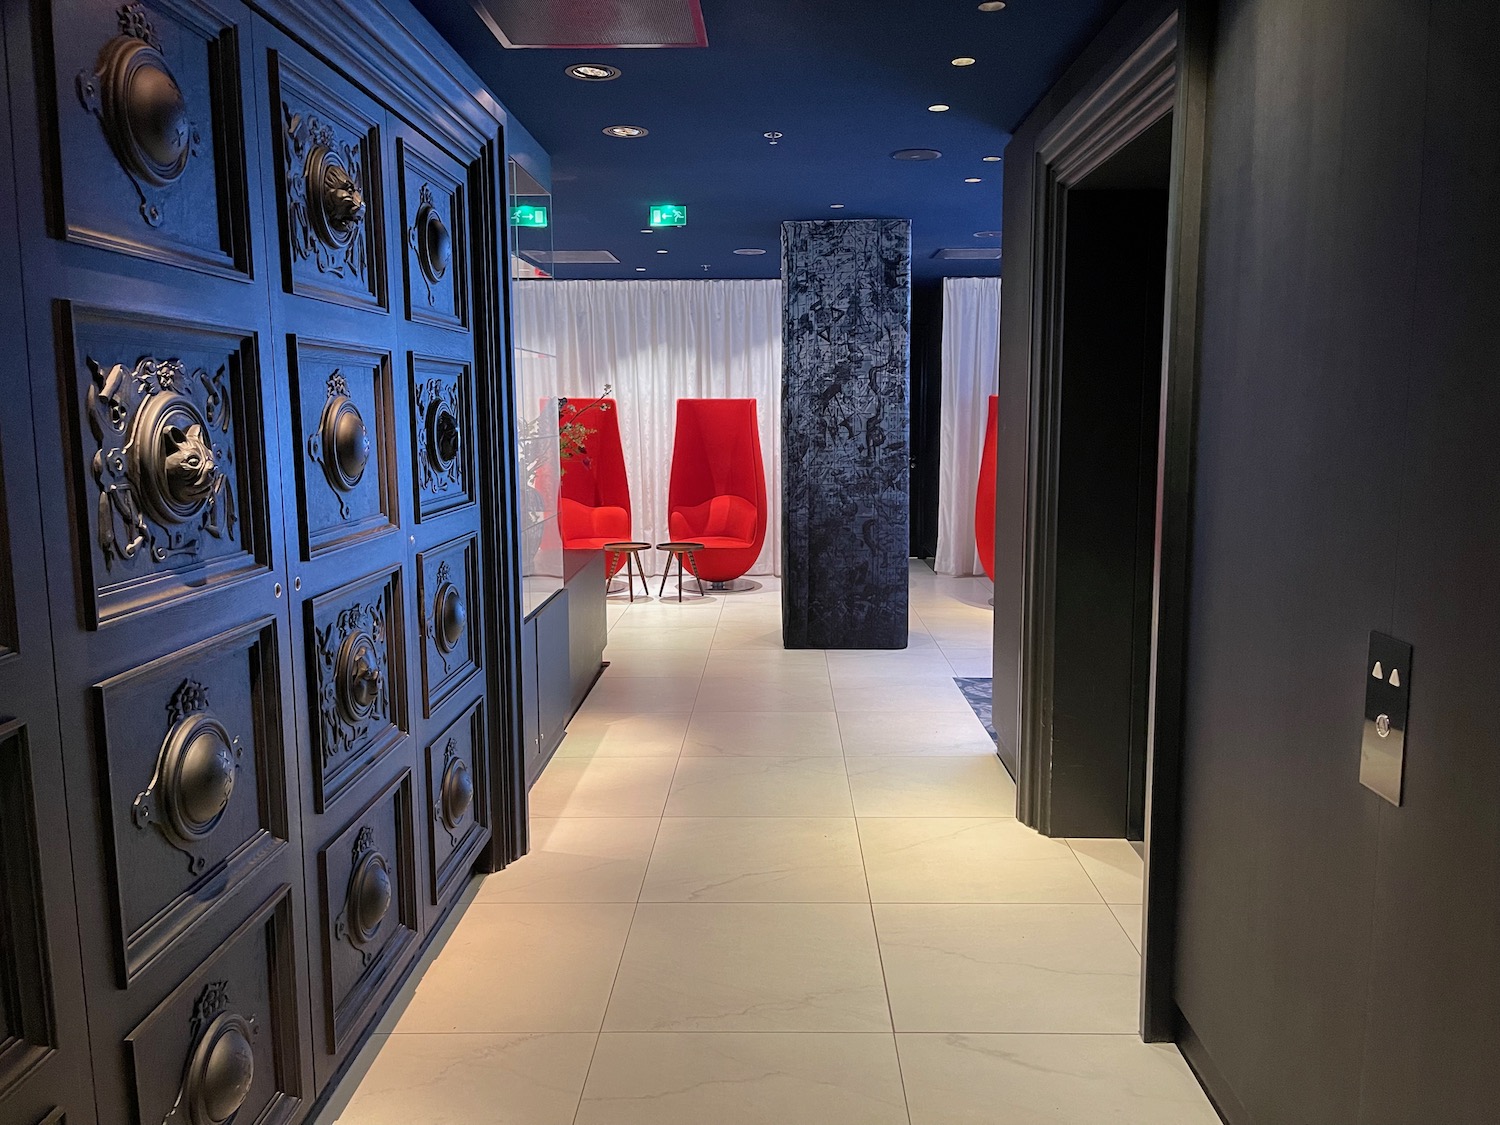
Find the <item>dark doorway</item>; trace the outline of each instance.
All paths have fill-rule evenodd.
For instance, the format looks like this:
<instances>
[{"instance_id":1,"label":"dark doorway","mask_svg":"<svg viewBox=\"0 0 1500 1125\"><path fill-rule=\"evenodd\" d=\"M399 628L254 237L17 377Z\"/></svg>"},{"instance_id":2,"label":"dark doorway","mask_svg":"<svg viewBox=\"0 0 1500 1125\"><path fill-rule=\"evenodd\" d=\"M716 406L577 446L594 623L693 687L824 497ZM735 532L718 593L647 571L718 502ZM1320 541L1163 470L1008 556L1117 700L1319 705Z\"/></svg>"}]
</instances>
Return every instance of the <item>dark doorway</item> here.
<instances>
[{"instance_id":1,"label":"dark doorway","mask_svg":"<svg viewBox=\"0 0 1500 1125\"><path fill-rule=\"evenodd\" d=\"M943 316L943 290L941 281L913 283L910 355L910 552L912 557L931 560L936 554L939 499L942 382L941 371Z\"/></svg>"},{"instance_id":2,"label":"dark doorway","mask_svg":"<svg viewBox=\"0 0 1500 1125\"><path fill-rule=\"evenodd\" d=\"M1056 483L1052 829L1054 834L1144 838L1158 448L1172 134L1169 114L1067 190L1060 298L1058 455Z\"/></svg>"}]
</instances>

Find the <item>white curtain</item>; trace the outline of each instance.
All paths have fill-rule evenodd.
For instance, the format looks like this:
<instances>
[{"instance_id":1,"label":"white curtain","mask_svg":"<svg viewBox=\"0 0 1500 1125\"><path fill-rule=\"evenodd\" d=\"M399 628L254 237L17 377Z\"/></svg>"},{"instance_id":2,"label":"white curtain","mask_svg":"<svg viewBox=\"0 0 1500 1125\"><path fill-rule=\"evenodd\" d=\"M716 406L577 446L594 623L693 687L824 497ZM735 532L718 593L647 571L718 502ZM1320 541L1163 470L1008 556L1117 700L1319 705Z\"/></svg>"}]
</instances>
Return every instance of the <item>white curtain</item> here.
<instances>
[{"instance_id":1,"label":"white curtain","mask_svg":"<svg viewBox=\"0 0 1500 1125\"><path fill-rule=\"evenodd\" d=\"M942 335L942 386L938 538L934 563L937 573L963 576L983 573L975 542L975 502L989 398L998 389L998 376L1001 280L997 278L952 278L944 280Z\"/></svg>"},{"instance_id":2,"label":"white curtain","mask_svg":"<svg viewBox=\"0 0 1500 1125\"><path fill-rule=\"evenodd\" d=\"M533 350L532 358L516 365L521 408L549 397L595 397L609 384L616 399L632 502L633 536L653 542L668 540L667 497L678 398L756 398L768 494L768 528L764 549L751 574L779 574L781 521L780 424L782 365L782 289L780 280L650 281L539 280L514 283L517 343ZM642 556L650 572L660 574L661 558Z\"/></svg>"}]
</instances>

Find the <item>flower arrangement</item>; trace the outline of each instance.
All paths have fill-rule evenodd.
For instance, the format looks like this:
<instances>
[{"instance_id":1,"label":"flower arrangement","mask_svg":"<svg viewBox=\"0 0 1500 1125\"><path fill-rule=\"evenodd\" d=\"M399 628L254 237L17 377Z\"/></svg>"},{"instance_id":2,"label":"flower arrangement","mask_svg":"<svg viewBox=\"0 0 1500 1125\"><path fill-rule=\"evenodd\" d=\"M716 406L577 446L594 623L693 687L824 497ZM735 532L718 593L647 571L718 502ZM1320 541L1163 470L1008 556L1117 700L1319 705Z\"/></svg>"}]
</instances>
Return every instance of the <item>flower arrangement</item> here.
<instances>
[{"instance_id":1,"label":"flower arrangement","mask_svg":"<svg viewBox=\"0 0 1500 1125\"><path fill-rule=\"evenodd\" d=\"M567 398L558 398L559 422L559 454L562 472L566 473L569 461L577 460L586 468L592 467L587 452L587 439L598 431L586 425L580 420L591 411L607 412L611 407L605 400L612 394L612 385L605 384L602 395L580 408L572 406Z\"/></svg>"}]
</instances>

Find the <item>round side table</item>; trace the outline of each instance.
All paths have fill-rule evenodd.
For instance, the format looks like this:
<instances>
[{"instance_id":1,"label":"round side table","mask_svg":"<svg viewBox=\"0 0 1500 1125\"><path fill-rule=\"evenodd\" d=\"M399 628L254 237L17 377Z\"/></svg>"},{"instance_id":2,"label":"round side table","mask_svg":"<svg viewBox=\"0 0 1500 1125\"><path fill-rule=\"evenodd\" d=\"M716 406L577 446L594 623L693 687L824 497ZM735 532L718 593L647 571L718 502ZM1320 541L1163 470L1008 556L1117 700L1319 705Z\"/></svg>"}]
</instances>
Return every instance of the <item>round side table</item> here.
<instances>
[{"instance_id":1,"label":"round side table","mask_svg":"<svg viewBox=\"0 0 1500 1125\"><path fill-rule=\"evenodd\" d=\"M603 549L607 555L625 556L623 569L627 572L629 599L633 604L634 598L634 582L637 572L642 583L644 597L649 597L649 582L639 557L640 551L652 548L650 543L636 541L619 541L606 544ZM606 589L610 580L606 577ZM609 570L608 562L606 568L607 575Z\"/></svg>"},{"instance_id":2,"label":"round side table","mask_svg":"<svg viewBox=\"0 0 1500 1125\"><path fill-rule=\"evenodd\" d=\"M668 552L669 556L658 597L664 596L666 583L670 576L673 558L677 563L677 601L682 602L683 590L684 567L692 573L697 582L699 597L706 597L706 593L696 567L695 553L704 548L702 543L689 541L671 541L657 544L657 550Z\"/></svg>"}]
</instances>

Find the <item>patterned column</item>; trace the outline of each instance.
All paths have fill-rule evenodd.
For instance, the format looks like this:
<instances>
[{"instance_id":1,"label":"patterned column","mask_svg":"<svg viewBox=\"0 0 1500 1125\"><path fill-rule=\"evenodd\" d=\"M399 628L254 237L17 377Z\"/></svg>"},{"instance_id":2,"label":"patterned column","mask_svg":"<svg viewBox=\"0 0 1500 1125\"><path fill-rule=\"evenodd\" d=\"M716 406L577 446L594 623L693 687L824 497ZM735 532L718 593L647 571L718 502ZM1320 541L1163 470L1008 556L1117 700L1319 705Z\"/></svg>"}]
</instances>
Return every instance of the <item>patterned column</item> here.
<instances>
[{"instance_id":1,"label":"patterned column","mask_svg":"<svg viewBox=\"0 0 1500 1125\"><path fill-rule=\"evenodd\" d=\"M906 220L856 220L783 223L783 273L785 286L782 467L783 493L783 626L785 647L899 649L907 646L909 525L908 462L910 286L910 222Z\"/></svg>"}]
</instances>

